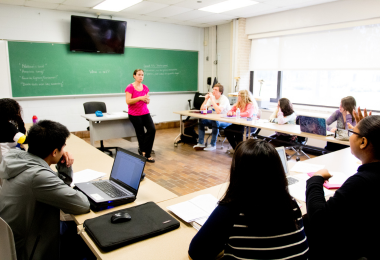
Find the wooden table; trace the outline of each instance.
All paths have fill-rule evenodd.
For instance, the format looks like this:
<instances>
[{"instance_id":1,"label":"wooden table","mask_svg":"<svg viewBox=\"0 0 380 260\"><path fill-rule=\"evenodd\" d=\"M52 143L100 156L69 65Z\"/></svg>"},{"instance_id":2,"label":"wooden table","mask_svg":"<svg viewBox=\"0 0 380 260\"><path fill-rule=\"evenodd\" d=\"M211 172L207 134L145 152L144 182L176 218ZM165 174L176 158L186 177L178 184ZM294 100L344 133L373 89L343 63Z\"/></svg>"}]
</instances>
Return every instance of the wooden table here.
<instances>
[{"instance_id":1,"label":"wooden table","mask_svg":"<svg viewBox=\"0 0 380 260\"><path fill-rule=\"evenodd\" d=\"M234 118L224 118L225 115L217 114L209 114L205 115L197 113L191 113L187 110L185 111L177 111L173 113L180 115L180 133L174 140L175 144L178 139L180 138L181 134L184 134L184 127L183 125L182 116L189 116L202 119L207 119L217 121L228 122L234 124L246 126L248 127L247 131L250 131L249 127L254 127L263 129L273 131L294 135L321 140L328 142L338 143L340 144L349 145L349 141L342 141L338 140L331 136L324 136L302 132L299 125L294 125L290 124L278 125L280 124L266 122L263 120L247 121L246 118L242 118L238 119Z\"/></svg>"},{"instance_id":2,"label":"wooden table","mask_svg":"<svg viewBox=\"0 0 380 260\"><path fill-rule=\"evenodd\" d=\"M67 145L65 149L73 155L74 159L73 170L76 172L86 169L91 169L97 171L106 173L105 179L108 179L111 172L114 159L89 144L83 140L72 134L71 134L66 143ZM150 201L159 202L178 197L177 195L173 193L145 177L145 179L141 182L137 197L137 198L134 202L103 211L97 212L92 211L86 214L78 215L71 215L77 224L82 224L85 219L93 218L99 215L103 214L124 208L138 205ZM55 170L54 166L51 168Z\"/></svg>"}]
</instances>

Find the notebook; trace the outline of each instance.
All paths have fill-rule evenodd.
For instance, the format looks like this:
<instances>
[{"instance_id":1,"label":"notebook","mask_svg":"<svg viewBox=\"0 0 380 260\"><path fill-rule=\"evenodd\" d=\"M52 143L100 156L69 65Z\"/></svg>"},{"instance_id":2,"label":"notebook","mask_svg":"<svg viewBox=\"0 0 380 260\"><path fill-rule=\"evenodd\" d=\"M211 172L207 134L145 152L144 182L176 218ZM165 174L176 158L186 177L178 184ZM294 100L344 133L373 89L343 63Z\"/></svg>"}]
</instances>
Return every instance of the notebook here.
<instances>
[{"instance_id":1,"label":"notebook","mask_svg":"<svg viewBox=\"0 0 380 260\"><path fill-rule=\"evenodd\" d=\"M76 189L80 190L89 198L91 209L96 211L132 202L136 199L136 198L146 161L146 158L144 157L121 148L117 148L116 155L109 180L105 180L90 182L76 183Z\"/></svg>"},{"instance_id":2,"label":"notebook","mask_svg":"<svg viewBox=\"0 0 380 260\"><path fill-rule=\"evenodd\" d=\"M276 149L280 157L285 173L287 176L288 182L288 186L296 183L300 181L295 178L291 177L288 176L290 172L289 167L287 161L286 153L285 151L285 147L278 147L274 149Z\"/></svg>"},{"instance_id":3,"label":"notebook","mask_svg":"<svg viewBox=\"0 0 380 260\"><path fill-rule=\"evenodd\" d=\"M329 173L333 176L328 180L330 181L325 181L323 185L326 189L339 189L348 178L349 176L343 173L337 172L331 172ZM311 178L314 174L314 172L309 172L308 174Z\"/></svg>"},{"instance_id":4,"label":"notebook","mask_svg":"<svg viewBox=\"0 0 380 260\"><path fill-rule=\"evenodd\" d=\"M304 116L299 116L299 120L300 128L301 132L303 132L320 135L324 136L328 136L333 135L333 133L326 130L326 121L324 118L320 118Z\"/></svg>"}]
</instances>

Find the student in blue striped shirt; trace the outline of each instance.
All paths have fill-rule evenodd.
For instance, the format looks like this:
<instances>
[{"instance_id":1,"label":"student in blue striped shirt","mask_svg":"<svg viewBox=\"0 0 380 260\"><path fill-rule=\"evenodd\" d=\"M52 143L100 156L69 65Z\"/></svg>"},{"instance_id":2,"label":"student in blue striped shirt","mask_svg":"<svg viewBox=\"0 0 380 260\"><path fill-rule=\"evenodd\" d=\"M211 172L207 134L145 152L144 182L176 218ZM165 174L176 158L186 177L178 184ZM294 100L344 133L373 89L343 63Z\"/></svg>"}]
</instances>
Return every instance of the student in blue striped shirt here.
<instances>
[{"instance_id":1,"label":"student in blue striped shirt","mask_svg":"<svg viewBox=\"0 0 380 260\"><path fill-rule=\"evenodd\" d=\"M230 184L224 196L206 222L190 243L189 254L192 260L224 258L222 259L308 259L308 244L305 234L300 210L295 200L289 195L287 179L279 156L274 147L265 141L257 139L250 139L238 145L233 158L230 171Z\"/></svg>"}]
</instances>

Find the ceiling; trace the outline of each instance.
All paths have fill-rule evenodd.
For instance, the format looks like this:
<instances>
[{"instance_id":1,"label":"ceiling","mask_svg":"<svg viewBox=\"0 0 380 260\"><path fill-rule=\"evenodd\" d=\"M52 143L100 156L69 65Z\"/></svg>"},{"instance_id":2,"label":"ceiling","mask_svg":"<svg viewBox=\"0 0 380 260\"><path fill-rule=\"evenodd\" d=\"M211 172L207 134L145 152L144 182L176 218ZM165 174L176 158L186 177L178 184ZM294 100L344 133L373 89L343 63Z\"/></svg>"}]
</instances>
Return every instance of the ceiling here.
<instances>
[{"instance_id":1,"label":"ceiling","mask_svg":"<svg viewBox=\"0 0 380 260\"><path fill-rule=\"evenodd\" d=\"M228 23L233 19L238 18L245 18L283 11L330 2L341 1L344 0L254 0L260 4L257 4L217 14L197 10L200 8L225 1L226 0L146 0L119 12L114 12L91 9L105 0L0 0L0 4L4 4L64 11L87 14L92 14L101 13L101 17L110 15L118 17L133 19L168 23L201 27L206 27Z\"/></svg>"}]
</instances>

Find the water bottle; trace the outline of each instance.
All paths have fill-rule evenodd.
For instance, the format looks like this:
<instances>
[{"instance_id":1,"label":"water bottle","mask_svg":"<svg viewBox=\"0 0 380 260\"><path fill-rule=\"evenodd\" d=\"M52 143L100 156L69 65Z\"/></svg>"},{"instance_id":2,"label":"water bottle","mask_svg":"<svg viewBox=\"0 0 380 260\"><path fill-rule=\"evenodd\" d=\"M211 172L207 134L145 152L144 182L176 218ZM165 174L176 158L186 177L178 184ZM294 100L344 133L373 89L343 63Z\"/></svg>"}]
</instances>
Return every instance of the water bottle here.
<instances>
[{"instance_id":1,"label":"water bottle","mask_svg":"<svg viewBox=\"0 0 380 260\"><path fill-rule=\"evenodd\" d=\"M203 109L203 114L207 114L207 107L206 105L204 111Z\"/></svg>"},{"instance_id":2,"label":"water bottle","mask_svg":"<svg viewBox=\"0 0 380 260\"><path fill-rule=\"evenodd\" d=\"M214 107L212 106L214 105L211 105L211 109L213 114L217 113L216 112Z\"/></svg>"},{"instance_id":3,"label":"water bottle","mask_svg":"<svg viewBox=\"0 0 380 260\"><path fill-rule=\"evenodd\" d=\"M258 122L257 121L257 116L256 112L254 112L252 118L254 123Z\"/></svg>"},{"instance_id":4,"label":"water bottle","mask_svg":"<svg viewBox=\"0 0 380 260\"><path fill-rule=\"evenodd\" d=\"M36 124L38 121L38 119L36 115L33 115L32 122L33 120L33 124Z\"/></svg>"},{"instance_id":5,"label":"water bottle","mask_svg":"<svg viewBox=\"0 0 380 260\"><path fill-rule=\"evenodd\" d=\"M240 118L240 110L241 109L237 108L236 113L236 120L239 120Z\"/></svg>"}]
</instances>

